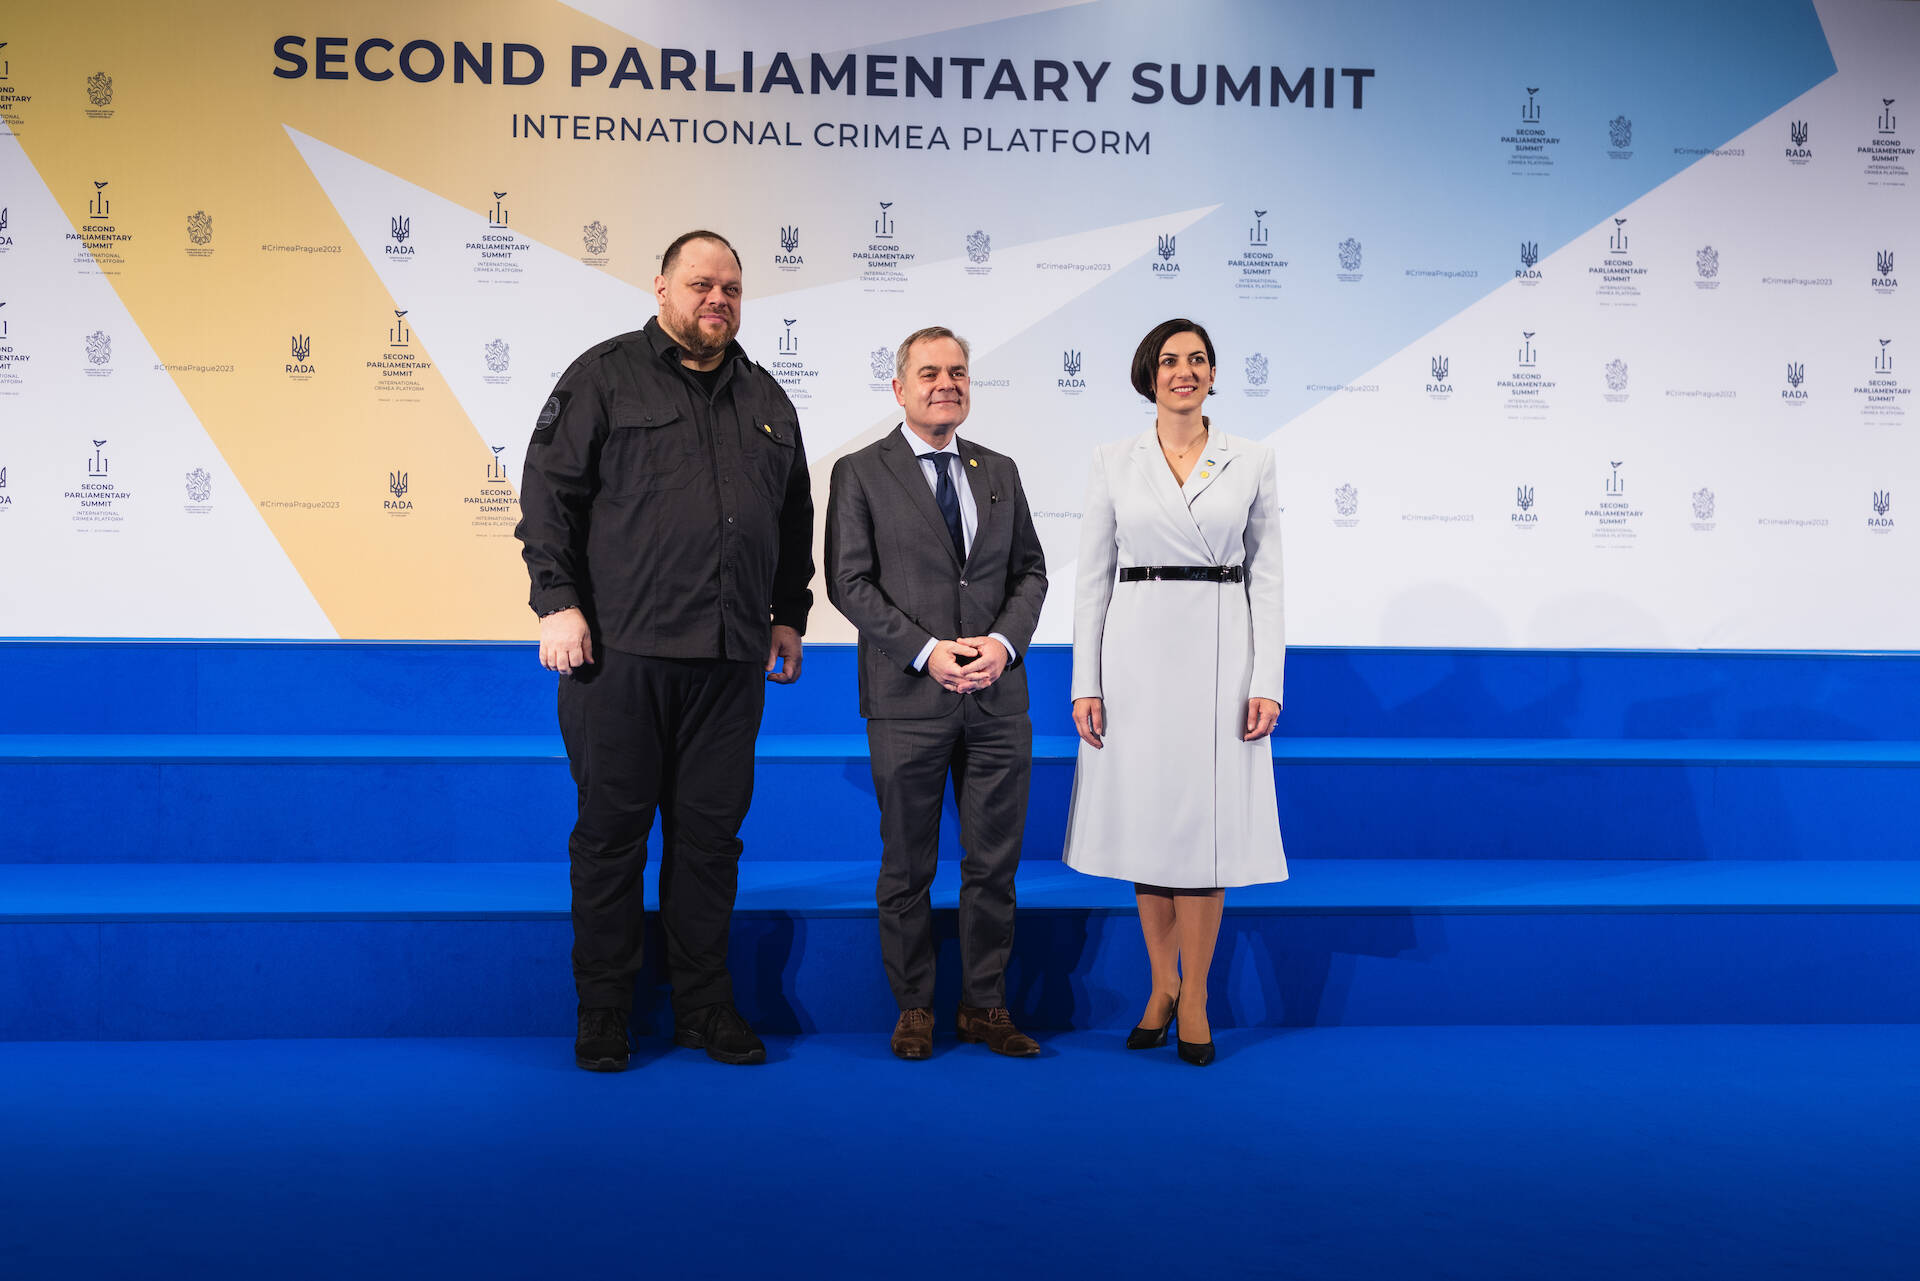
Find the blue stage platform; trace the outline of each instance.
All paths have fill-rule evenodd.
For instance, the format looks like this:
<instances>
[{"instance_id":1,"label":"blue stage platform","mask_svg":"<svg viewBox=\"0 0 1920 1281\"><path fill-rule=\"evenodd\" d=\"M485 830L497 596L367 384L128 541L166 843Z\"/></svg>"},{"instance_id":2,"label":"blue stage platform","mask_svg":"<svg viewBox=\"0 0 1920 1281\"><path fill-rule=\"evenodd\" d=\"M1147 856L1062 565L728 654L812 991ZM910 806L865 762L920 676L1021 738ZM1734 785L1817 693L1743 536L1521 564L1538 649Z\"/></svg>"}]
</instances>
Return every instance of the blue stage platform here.
<instances>
[{"instance_id":1,"label":"blue stage platform","mask_svg":"<svg viewBox=\"0 0 1920 1281\"><path fill-rule=\"evenodd\" d=\"M1920 659L1914 656L1297 650L1289 657L1289 703L1273 750L1293 879L1231 894L1215 994L1218 1025L1920 1022L1920 717ZM0 643L0 667L16 692L0 721L0 961L27 980L0 991L0 1038L41 1039L561 1034L570 1021L564 847L573 793L552 725L553 680L521 645ZM877 963L872 900L878 823L847 647L812 647L799 686L770 689L733 946L743 1009L770 1032L857 1031L887 1021L891 1007ZM1077 876L1057 862L1075 751L1065 720L1066 651L1042 646L1028 656L1039 742L1009 1003L1034 1028L1123 1028L1135 1015L1144 961L1127 886ZM950 962L955 869L947 865L935 893ZM661 1018L658 987L648 988L642 1018Z\"/></svg>"},{"instance_id":2,"label":"blue stage platform","mask_svg":"<svg viewBox=\"0 0 1920 1281\"><path fill-rule=\"evenodd\" d=\"M955 866L935 886L942 1023L931 1063L893 1061L872 904L877 822L847 649L813 647L799 687L771 690L731 948L740 1005L770 1040L770 1065L743 1072L668 1048L657 964L641 982L635 1071L609 1078L572 1067L565 838L572 792L552 725L553 682L524 646L10 642L0 656L0 1099L0 1276L426 1274L515 1277L626 1269L727 1273L735 1258L836 1278L899 1270L937 1278L1000 1270L1139 1276L1193 1254L1210 1273L1310 1278L1903 1278L1920 1250L1920 1115L1911 1086L1920 1022L1920 656L1295 651L1275 765L1293 878L1229 894L1211 997L1221 1057L1206 1073L1119 1045L1140 1010L1146 968L1129 886L1077 876L1057 859L1072 771L1063 650L1031 653L1038 756L1008 1001L1043 1057L1016 1064L952 1042Z\"/></svg>"}]
</instances>

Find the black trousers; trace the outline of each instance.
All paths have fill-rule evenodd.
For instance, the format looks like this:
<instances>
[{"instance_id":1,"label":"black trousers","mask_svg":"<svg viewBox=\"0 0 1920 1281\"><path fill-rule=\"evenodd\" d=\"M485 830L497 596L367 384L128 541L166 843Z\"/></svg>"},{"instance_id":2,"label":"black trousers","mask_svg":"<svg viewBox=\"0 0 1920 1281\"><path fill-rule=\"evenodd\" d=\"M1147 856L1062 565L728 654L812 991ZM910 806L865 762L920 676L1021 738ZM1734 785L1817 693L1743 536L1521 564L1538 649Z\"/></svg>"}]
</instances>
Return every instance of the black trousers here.
<instances>
[{"instance_id":1,"label":"black trousers","mask_svg":"<svg viewBox=\"0 0 1920 1281\"><path fill-rule=\"evenodd\" d=\"M980 710L976 698L966 695L951 714L933 719L870 719L867 726L875 787L881 814L882 858L876 889L883 966L900 1009L932 1006L936 957L929 894L937 866L941 809L949 773L953 779L963 853L958 917L962 968L962 1003L987 1008L1004 1005L1005 973L1013 939L1015 888L1031 773L1032 731L1028 715L992 716Z\"/></svg>"},{"instance_id":2,"label":"black trousers","mask_svg":"<svg viewBox=\"0 0 1920 1281\"><path fill-rule=\"evenodd\" d=\"M578 817L569 840L574 934L573 967L580 1004L632 1009L635 977L643 964L643 878L649 833L657 810L661 819L660 916L674 1007L679 1014L733 998L726 960L742 842L737 837L752 795L755 744L765 699L763 665L749 661L664 659L600 650L595 663L559 681L559 720L578 794Z\"/></svg>"}]
</instances>

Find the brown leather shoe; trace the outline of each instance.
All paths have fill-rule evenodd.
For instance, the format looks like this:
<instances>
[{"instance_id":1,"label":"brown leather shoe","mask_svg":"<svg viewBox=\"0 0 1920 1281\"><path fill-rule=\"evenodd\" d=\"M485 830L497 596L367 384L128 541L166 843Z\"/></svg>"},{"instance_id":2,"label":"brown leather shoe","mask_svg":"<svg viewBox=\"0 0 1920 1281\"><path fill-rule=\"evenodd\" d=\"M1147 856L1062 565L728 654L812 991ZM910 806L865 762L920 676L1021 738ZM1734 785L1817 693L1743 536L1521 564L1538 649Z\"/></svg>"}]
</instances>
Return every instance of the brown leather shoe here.
<instances>
[{"instance_id":1,"label":"brown leather shoe","mask_svg":"<svg viewBox=\"0 0 1920 1281\"><path fill-rule=\"evenodd\" d=\"M956 1024L959 1039L965 1042L983 1042L996 1053L1012 1057L1033 1057L1039 1055L1040 1048L1036 1041L1019 1031L1014 1025L1007 1009L1000 1007L985 1009L961 1004L959 1008Z\"/></svg>"},{"instance_id":2,"label":"brown leather shoe","mask_svg":"<svg viewBox=\"0 0 1920 1281\"><path fill-rule=\"evenodd\" d=\"M909 1008L900 1014L891 1038L890 1047L895 1056L905 1060L925 1060L931 1056L934 1024L931 1010L927 1008Z\"/></svg>"}]
</instances>

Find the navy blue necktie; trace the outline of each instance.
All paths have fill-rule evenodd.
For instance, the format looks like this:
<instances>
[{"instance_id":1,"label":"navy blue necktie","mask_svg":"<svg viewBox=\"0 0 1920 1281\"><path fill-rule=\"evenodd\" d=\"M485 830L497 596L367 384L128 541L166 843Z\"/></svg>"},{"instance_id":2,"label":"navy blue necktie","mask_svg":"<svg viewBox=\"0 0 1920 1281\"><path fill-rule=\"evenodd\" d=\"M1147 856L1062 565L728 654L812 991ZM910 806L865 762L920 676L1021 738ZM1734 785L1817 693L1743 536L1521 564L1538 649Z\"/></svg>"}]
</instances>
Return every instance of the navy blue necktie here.
<instances>
[{"instance_id":1,"label":"navy blue necktie","mask_svg":"<svg viewBox=\"0 0 1920 1281\"><path fill-rule=\"evenodd\" d=\"M924 455L933 462L936 474L935 499L948 529L957 558L964 564L966 559L966 552L962 520L956 491L948 464L955 456L942 453Z\"/></svg>"}]
</instances>

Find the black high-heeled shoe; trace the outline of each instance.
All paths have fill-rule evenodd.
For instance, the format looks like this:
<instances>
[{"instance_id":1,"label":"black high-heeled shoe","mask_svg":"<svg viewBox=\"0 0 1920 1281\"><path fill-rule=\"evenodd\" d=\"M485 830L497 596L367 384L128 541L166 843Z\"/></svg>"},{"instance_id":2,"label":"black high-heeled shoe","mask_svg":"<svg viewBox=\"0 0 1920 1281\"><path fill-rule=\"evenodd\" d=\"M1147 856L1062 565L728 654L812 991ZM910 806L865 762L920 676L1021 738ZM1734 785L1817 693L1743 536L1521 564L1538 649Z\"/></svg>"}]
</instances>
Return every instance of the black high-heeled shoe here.
<instances>
[{"instance_id":1,"label":"black high-heeled shoe","mask_svg":"<svg viewBox=\"0 0 1920 1281\"><path fill-rule=\"evenodd\" d=\"M1140 1025L1133 1029L1126 1038L1126 1048L1130 1050L1143 1050L1163 1047L1167 1043L1168 1033L1174 1021L1178 1000L1177 994L1169 1008L1167 1021L1157 1028Z\"/></svg>"},{"instance_id":2,"label":"black high-heeled shoe","mask_svg":"<svg viewBox=\"0 0 1920 1281\"><path fill-rule=\"evenodd\" d=\"M1177 1041L1177 1055L1183 1062L1202 1067L1212 1064L1215 1058L1215 1046L1212 1040L1202 1043L1191 1043L1182 1039Z\"/></svg>"}]
</instances>

